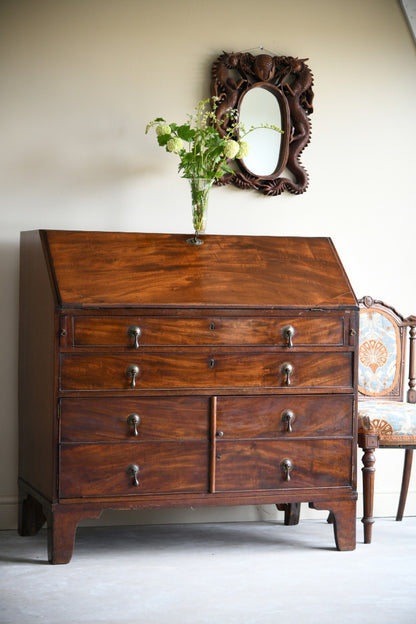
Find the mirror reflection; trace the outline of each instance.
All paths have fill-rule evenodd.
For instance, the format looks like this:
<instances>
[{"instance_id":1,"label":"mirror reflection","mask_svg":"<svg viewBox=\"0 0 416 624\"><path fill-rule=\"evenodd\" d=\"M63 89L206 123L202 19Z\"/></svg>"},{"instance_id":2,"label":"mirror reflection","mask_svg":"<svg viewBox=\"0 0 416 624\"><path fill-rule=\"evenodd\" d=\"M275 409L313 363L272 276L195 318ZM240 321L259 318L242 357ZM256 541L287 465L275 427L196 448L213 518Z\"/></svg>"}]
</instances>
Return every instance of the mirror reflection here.
<instances>
[{"instance_id":1,"label":"mirror reflection","mask_svg":"<svg viewBox=\"0 0 416 624\"><path fill-rule=\"evenodd\" d=\"M282 127L282 123L280 107L277 97L267 89L260 86L256 86L248 91L241 99L239 119L247 129L251 126L257 127L244 138L249 145L249 153L243 162L246 169L258 176L268 176L273 174L278 166L281 146L281 134L269 128L256 128L263 124L267 124Z\"/></svg>"}]
</instances>

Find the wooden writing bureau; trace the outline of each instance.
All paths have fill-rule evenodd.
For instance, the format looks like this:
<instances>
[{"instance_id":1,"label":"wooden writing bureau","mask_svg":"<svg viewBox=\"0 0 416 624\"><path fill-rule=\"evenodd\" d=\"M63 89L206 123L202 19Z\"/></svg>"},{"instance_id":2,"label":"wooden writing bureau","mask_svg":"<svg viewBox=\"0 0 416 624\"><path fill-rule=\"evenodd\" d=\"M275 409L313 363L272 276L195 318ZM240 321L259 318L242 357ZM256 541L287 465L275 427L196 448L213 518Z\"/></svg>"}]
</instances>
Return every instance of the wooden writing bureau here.
<instances>
[{"instance_id":1,"label":"wooden writing bureau","mask_svg":"<svg viewBox=\"0 0 416 624\"><path fill-rule=\"evenodd\" d=\"M356 447L355 402L358 317L357 301L329 238L297 238L206 236L201 247L188 245L183 235L65 231L34 231L21 234L19 413L20 417L19 502L19 533L33 535L47 519L49 561L63 564L71 559L76 527L81 518L98 517L102 510L274 503L287 512L286 523L292 522L301 501L332 512L337 548L344 551L355 548L356 498L355 451Z\"/></svg>"}]
</instances>

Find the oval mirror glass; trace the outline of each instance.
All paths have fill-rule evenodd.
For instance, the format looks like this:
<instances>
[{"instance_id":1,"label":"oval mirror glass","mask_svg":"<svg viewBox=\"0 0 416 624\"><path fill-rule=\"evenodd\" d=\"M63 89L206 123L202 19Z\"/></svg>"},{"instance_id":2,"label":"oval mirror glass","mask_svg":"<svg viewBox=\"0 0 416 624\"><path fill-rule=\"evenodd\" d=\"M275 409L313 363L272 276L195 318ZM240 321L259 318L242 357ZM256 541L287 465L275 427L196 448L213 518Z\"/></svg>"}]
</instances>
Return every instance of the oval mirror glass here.
<instances>
[{"instance_id":1,"label":"oval mirror glass","mask_svg":"<svg viewBox=\"0 0 416 624\"><path fill-rule=\"evenodd\" d=\"M256 176L268 176L274 174L279 162L282 135L274 130L266 128L260 128L250 132L244 139L249 144L249 154L243 161L245 167ZM261 126L261 124L272 124L282 128L282 123L280 105L276 95L265 88L260 86L252 88L246 92L241 101L239 119L247 130L252 126Z\"/></svg>"}]
</instances>

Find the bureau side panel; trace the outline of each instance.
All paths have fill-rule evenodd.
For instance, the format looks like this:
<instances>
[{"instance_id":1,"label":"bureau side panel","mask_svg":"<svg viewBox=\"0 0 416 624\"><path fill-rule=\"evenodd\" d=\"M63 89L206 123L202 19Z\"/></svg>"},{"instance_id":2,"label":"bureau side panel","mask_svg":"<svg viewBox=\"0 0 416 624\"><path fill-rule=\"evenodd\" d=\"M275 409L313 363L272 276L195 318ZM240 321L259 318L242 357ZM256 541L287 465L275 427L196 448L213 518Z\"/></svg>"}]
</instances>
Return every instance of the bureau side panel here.
<instances>
[{"instance_id":1,"label":"bureau side panel","mask_svg":"<svg viewBox=\"0 0 416 624\"><path fill-rule=\"evenodd\" d=\"M55 303L51 280L41 238L38 232L23 232L21 236L20 257L19 330L19 478L25 482L49 500L54 498L55 485L56 445L54 441L55 413L54 401L55 357Z\"/></svg>"}]
</instances>

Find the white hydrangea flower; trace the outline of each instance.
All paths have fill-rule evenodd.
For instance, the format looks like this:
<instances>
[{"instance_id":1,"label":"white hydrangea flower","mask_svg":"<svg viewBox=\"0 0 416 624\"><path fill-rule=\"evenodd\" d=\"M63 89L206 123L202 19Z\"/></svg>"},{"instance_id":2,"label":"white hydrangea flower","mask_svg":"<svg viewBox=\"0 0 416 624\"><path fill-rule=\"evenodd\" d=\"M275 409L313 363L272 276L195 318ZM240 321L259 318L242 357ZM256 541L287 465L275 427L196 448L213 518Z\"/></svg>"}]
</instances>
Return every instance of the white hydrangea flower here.
<instances>
[{"instance_id":1,"label":"white hydrangea flower","mask_svg":"<svg viewBox=\"0 0 416 624\"><path fill-rule=\"evenodd\" d=\"M247 142L245 141L240 141L239 146L239 150L236 156L237 159L241 159L245 157L249 154L249 146Z\"/></svg>"},{"instance_id":2,"label":"white hydrangea flower","mask_svg":"<svg viewBox=\"0 0 416 624\"><path fill-rule=\"evenodd\" d=\"M175 153L179 153L183 148L183 140L178 137L176 137L169 140L166 145L167 151Z\"/></svg>"},{"instance_id":3,"label":"white hydrangea flower","mask_svg":"<svg viewBox=\"0 0 416 624\"><path fill-rule=\"evenodd\" d=\"M165 124L161 124L156 127L156 135L159 136L165 135L167 134L171 134L171 129L169 125Z\"/></svg>"},{"instance_id":4,"label":"white hydrangea flower","mask_svg":"<svg viewBox=\"0 0 416 624\"><path fill-rule=\"evenodd\" d=\"M225 157L229 159L233 159L236 155L238 152L240 148L239 143L233 140L227 140L224 146L224 153Z\"/></svg>"}]
</instances>

